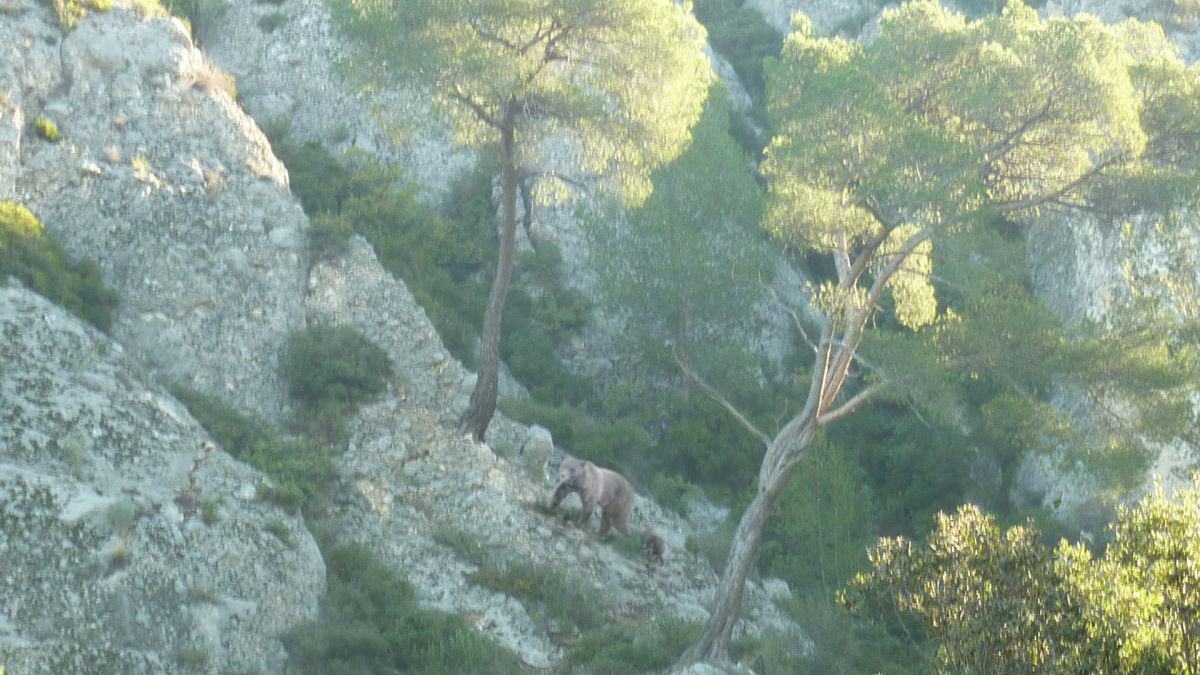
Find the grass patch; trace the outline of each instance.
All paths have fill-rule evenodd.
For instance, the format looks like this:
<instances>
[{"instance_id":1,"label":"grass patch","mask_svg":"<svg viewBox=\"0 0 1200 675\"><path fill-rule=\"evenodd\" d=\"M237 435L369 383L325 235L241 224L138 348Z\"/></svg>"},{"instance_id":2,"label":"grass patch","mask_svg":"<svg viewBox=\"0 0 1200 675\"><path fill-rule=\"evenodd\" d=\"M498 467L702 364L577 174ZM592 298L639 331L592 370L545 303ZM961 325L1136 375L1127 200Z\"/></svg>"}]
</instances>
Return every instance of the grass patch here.
<instances>
[{"instance_id":1,"label":"grass patch","mask_svg":"<svg viewBox=\"0 0 1200 675\"><path fill-rule=\"evenodd\" d=\"M201 586L189 588L187 596L189 602L195 604L207 604L217 606L223 604L215 592L211 587Z\"/></svg>"},{"instance_id":2,"label":"grass patch","mask_svg":"<svg viewBox=\"0 0 1200 675\"><path fill-rule=\"evenodd\" d=\"M49 0L46 4L54 10L58 18L60 27L64 30L72 29L90 11L109 11L112 7L112 0Z\"/></svg>"},{"instance_id":3,"label":"grass patch","mask_svg":"<svg viewBox=\"0 0 1200 675\"><path fill-rule=\"evenodd\" d=\"M118 295L102 282L97 265L89 260L72 260L56 239L45 232L42 223L26 208L13 202L0 201L0 284L10 275L17 278L28 288L106 332L111 327L112 315L118 301Z\"/></svg>"},{"instance_id":4,"label":"grass patch","mask_svg":"<svg viewBox=\"0 0 1200 675\"><path fill-rule=\"evenodd\" d=\"M209 499L201 502L200 507L201 519L204 524L211 527L220 521L219 507L216 501Z\"/></svg>"},{"instance_id":5,"label":"grass patch","mask_svg":"<svg viewBox=\"0 0 1200 675\"><path fill-rule=\"evenodd\" d=\"M331 453L327 447L307 439L284 439L261 419L240 413L217 398L180 386L174 386L171 390L173 395L184 404L192 415L229 454L261 471L272 479L273 486L260 486L259 497L274 502L288 510L303 508L310 511L321 505L335 479Z\"/></svg>"},{"instance_id":6,"label":"grass patch","mask_svg":"<svg viewBox=\"0 0 1200 675\"><path fill-rule=\"evenodd\" d=\"M289 548L296 548L297 543L289 527L281 520L277 519L273 519L266 524L265 529L285 545Z\"/></svg>"},{"instance_id":7,"label":"grass patch","mask_svg":"<svg viewBox=\"0 0 1200 675\"><path fill-rule=\"evenodd\" d=\"M54 143L60 139L60 133L55 122L45 117L37 117L34 122L34 127L39 137L49 142Z\"/></svg>"},{"instance_id":8,"label":"grass patch","mask_svg":"<svg viewBox=\"0 0 1200 675\"><path fill-rule=\"evenodd\" d=\"M562 670L571 673L587 673L591 675L622 675L626 673L660 672L674 663L684 650L698 639L701 633L700 625L669 616L665 616L657 620L645 623L624 620L598 627L583 634L570 650L564 660Z\"/></svg>"},{"instance_id":9,"label":"grass patch","mask_svg":"<svg viewBox=\"0 0 1200 675\"><path fill-rule=\"evenodd\" d=\"M599 627L606 622L603 606L597 594L586 588L584 582L553 567L516 559L492 559L484 562L477 571L467 576L471 582L518 599L533 619L551 632L585 631Z\"/></svg>"},{"instance_id":10,"label":"grass patch","mask_svg":"<svg viewBox=\"0 0 1200 675\"><path fill-rule=\"evenodd\" d=\"M193 36L199 44L203 44L208 39L213 36L219 27L220 20L225 16L229 8L228 0L163 0L163 5L171 14L184 20L189 24Z\"/></svg>"},{"instance_id":11,"label":"grass patch","mask_svg":"<svg viewBox=\"0 0 1200 675\"><path fill-rule=\"evenodd\" d=\"M476 565L483 565L489 557L489 553L487 549L474 534L468 531L456 528L448 528L434 532L432 537L434 541L449 548L460 558Z\"/></svg>"},{"instance_id":12,"label":"grass patch","mask_svg":"<svg viewBox=\"0 0 1200 675\"><path fill-rule=\"evenodd\" d=\"M209 658L209 652L204 648L196 646L189 646L180 649L176 656L178 664L186 669L193 670L198 670L203 668L207 665Z\"/></svg>"},{"instance_id":13,"label":"grass patch","mask_svg":"<svg viewBox=\"0 0 1200 675\"><path fill-rule=\"evenodd\" d=\"M366 675L376 673L495 673L499 675L522 672L519 660L491 639L472 630L461 617L420 608L411 585L376 560L362 547L350 546L325 550L328 590L318 620L291 630L284 639L289 653L289 672L321 674Z\"/></svg>"}]
</instances>

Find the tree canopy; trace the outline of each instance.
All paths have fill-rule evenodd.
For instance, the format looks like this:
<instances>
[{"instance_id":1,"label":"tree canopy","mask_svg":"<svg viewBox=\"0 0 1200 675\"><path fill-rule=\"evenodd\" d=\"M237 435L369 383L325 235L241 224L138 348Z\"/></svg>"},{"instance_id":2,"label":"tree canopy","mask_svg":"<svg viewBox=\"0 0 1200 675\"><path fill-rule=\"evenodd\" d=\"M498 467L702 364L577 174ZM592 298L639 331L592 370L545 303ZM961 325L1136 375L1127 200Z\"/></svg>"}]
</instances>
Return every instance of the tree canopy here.
<instances>
[{"instance_id":1,"label":"tree canopy","mask_svg":"<svg viewBox=\"0 0 1200 675\"><path fill-rule=\"evenodd\" d=\"M375 85L400 84L432 95L451 122L458 141L471 146L494 145L499 140L497 129L510 102L517 105L518 166L537 167L541 161L539 141L560 133L578 143L578 168L614 178L620 194L635 204L649 196L649 171L679 154L690 140L690 128L698 120L712 74L704 52L704 31L681 7L665 0L334 0L341 23L366 51L354 71Z\"/></svg>"},{"instance_id":2,"label":"tree canopy","mask_svg":"<svg viewBox=\"0 0 1200 675\"><path fill-rule=\"evenodd\" d=\"M871 569L856 576L840 599L854 612L869 621L892 615L907 623L909 631L927 633L932 639L931 659L941 672L986 673L1056 672L1071 673L1151 672L1164 673L1195 673L1200 666L1200 646L1194 638L1200 627L1200 533L1200 492L1196 485L1170 497L1158 487L1133 507L1120 507L1102 555L1096 557L1086 546L1062 541L1052 552L1031 523L1002 530L993 517L968 504L952 515L940 514L936 530L923 547L903 538L883 539L869 551Z\"/></svg>"},{"instance_id":3,"label":"tree canopy","mask_svg":"<svg viewBox=\"0 0 1200 675\"><path fill-rule=\"evenodd\" d=\"M988 305L970 315L990 322L998 339L957 354L944 346L965 344L953 338L964 317L940 299L937 263L945 250L987 255L961 246L1001 221L1037 216L1053 210L1087 210L1113 219L1148 210L1171 214L1200 202L1197 144L1200 140L1200 76L1181 61L1159 26L1131 20L1109 27L1088 16L1040 20L1036 11L1014 0L1000 14L970 21L930 0L917 0L883 13L877 38L868 44L816 36L811 21L798 13L778 61L768 69L769 114L775 133L762 168L770 187L765 227L783 243L831 259L831 274L814 285L813 301L822 318L803 336L815 356L807 402L772 437L738 416L767 446L754 499L743 514L705 634L683 659L724 661L745 580L765 522L793 471L807 453L819 429L850 415L868 402L940 382L928 374L989 368L1009 390L1004 400L1037 411L1040 393L993 366L1021 361L1019 350L998 357L996 350L1021 345L1003 325L1011 317ZM1164 331L1132 331L1147 359L1113 361L1109 374L1133 367L1174 402L1182 397L1178 355L1187 366L1194 350ZM1096 356L1115 352L1090 346L1075 351L1051 331L1027 337L1046 354L1097 366ZM870 328L883 324L915 332L915 341L896 331L882 353L905 358L876 361L859 354ZM995 299L1020 299L1021 286L1001 278L975 289ZM1036 305L1008 304L1031 317Z\"/></svg>"}]
</instances>

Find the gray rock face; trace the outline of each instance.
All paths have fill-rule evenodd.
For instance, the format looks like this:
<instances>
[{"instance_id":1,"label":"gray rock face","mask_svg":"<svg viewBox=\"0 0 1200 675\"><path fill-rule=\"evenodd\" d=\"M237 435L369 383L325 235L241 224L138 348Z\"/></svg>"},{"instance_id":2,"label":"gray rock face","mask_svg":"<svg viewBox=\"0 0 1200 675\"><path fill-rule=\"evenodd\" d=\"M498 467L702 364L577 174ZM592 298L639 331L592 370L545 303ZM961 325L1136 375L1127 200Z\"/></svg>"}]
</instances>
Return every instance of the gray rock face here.
<instances>
[{"instance_id":1,"label":"gray rock face","mask_svg":"<svg viewBox=\"0 0 1200 675\"><path fill-rule=\"evenodd\" d=\"M22 288L0 286L0 499L0 550L4 551L0 580L0 661L12 673L156 673L177 671L179 657L204 658L204 672L281 672L286 654L278 637L290 627L315 616L325 583L323 560L301 520L267 504L240 497L264 478L217 448L179 402L146 381L138 363L123 348L40 297ZM268 532L281 527L292 532L290 545ZM216 520L203 514L215 508Z\"/></svg>"},{"instance_id":2,"label":"gray rock face","mask_svg":"<svg viewBox=\"0 0 1200 675\"><path fill-rule=\"evenodd\" d=\"M282 124L296 139L318 142L336 154L351 147L365 150L381 162L402 167L435 200L443 196L455 177L474 165L474 154L454 147L445 128L427 103L401 91L370 96L358 93L346 86L335 64L347 50L343 38L337 35L324 0L297 0L283 4L235 0L204 47L214 60L238 78L240 101L261 124ZM279 27L267 33L259 24L262 17L279 11L287 18Z\"/></svg>"},{"instance_id":3,"label":"gray rock face","mask_svg":"<svg viewBox=\"0 0 1200 675\"><path fill-rule=\"evenodd\" d=\"M213 82L212 70L177 20L144 21L126 9L92 13L64 37L44 6L13 14L0 13L0 43L7 54L0 61L0 104L0 198L24 202L73 255L95 258L106 281L122 296L112 332L134 355L168 380L179 380L275 419L284 399L275 368L268 367L289 332L300 325L304 271L302 244L306 218L287 188L287 174L252 121ZM58 144L43 141L21 123L37 117L53 120L63 136Z\"/></svg>"}]
</instances>

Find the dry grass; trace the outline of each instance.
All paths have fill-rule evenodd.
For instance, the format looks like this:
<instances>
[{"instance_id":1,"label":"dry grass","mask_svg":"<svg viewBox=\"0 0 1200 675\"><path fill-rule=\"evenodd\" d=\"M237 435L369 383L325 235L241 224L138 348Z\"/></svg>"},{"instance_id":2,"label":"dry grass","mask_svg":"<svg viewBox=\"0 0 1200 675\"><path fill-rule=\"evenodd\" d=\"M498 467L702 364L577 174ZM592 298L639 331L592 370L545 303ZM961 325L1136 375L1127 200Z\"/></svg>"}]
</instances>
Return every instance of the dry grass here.
<instances>
[{"instance_id":1,"label":"dry grass","mask_svg":"<svg viewBox=\"0 0 1200 675\"><path fill-rule=\"evenodd\" d=\"M223 92L233 101L237 98L236 81L232 75L221 70L206 56L202 56L201 64L194 71L193 87L209 93Z\"/></svg>"}]
</instances>

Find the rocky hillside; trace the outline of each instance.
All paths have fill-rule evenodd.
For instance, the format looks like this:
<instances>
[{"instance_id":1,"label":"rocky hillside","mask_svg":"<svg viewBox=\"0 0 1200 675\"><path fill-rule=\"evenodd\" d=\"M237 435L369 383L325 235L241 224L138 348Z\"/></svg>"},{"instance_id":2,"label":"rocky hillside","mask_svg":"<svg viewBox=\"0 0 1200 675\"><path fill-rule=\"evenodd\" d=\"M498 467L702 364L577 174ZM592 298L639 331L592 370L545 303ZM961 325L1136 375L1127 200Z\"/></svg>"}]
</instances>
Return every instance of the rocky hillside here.
<instances>
[{"instance_id":1,"label":"rocky hillside","mask_svg":"<svg viewBox=\"0 0 1200 675\"><path fill-rule=\"evenodd\" d=\"M290 331L301 325L306 218L288 189L286 173L255 124L232 102L230 84L196 48L182 24L174 19L145 20L129 9L92 13L71 31L63 31L49 8L22 0L0 16L0 41L6 54L0 65L0 139L0 198L20 202L37 214L72 255L96 259L106 281L122 296L113 335L136 358L170 381L180 381L276 419L285 399L274 369L256 367L265 358L271 360ZM58 139L52 142L34 131L34 122L41 118L56 126Z\"/></svg>"},{"instance_id":2,"label":"rocky hillside","mask_svg":"<svg viewBox=\"0 0 1200 675\"><path fill-rule=\"evenodd\" d=\"M684 550L684 541L695 530L685 520L640 497L631 522L648 523L667 538L672 550L664 567L648 570L638 550L622 552L597 538L593 525L585 531L542 511L555 485L545 466L557 461L548 433L538 427L526 428L499 417L489 431L489 444L476 444L456 433L450 424L465 407L475 379L445 352L431 324L403 285L382 271L366 241L355 238L345 256L313 268L306 305L311 319L353 325L386 349L397 370L396 386L386 399L364 409L355 419L349 447L338 468L345 485L330 516L340 540L364 544L390 565L408 575L423 600L436 608L472 617L474 624L517 653L525 663L543 668L557 662L564 655L554 628L529 619L537 605L524 606L519 598L470 582L470 575L491 564L517 561L575 575L603 612L631 618L670 614L689 620L703 620L718 579L708 564ZM770 636L795 653L804 653L809 642L797 626L774 607L767 586L778 596L781 582L748 586L744 631ZM448 533L465 532L488 552L486 560L473 559L445 541Z\"/></svg>"},{"instance_id":3,"label":"rocky hillside","mask_svg":"<svg viewBox=\"0 0 1200 675\"><path fill-rule=\"evenodd\" d=\"M395 371L385 396L356 415L321 524L336 543L362 543L413 585L422 604L457 613L534 667L552 666L562 658L569 625L543 621L538 599L493 580L513 560L578 583L599 617L675 616L702 620L717 580L708 563L683 549L692 526L647 500L639 500L633 521L653 524L672 546L665 566L649 572L630 538L623 549L540 509L554 488L546 467L555 451L548 432L497 418L485 446L460 438L451 423L465 406L474 376L453 359L404 284L382 269L369 245L356 238L343 256L310 267L306 249L307 219L288 189L288 177L254 121L233 100L231 82L197 49L183 24L125 8L92 12L67 30L48 7L21 1L0 15L0 198L27 205L73 256L91 258L121 298L109 339L20 287L0 290L0 324L6 337L0 356L0 515L8 563L0 609L0 664L15 672L163 672L186 666L208 671L282 672L286 631L315 617L324 585L322 559L303 521L258 498L269 479L226 454L163 387L180 383L276 423L287 420L290 405L274 364L291 331L315 322L353 325L390 355ZM760 581L750 587L742 633L770 636L797 655L809 648L802 630L779 612ZM295 79L294 101L337 82ZM246 34L242 54L264 54L273 44ZM271 97L253 95L254 77L240 83L252 111ZM328 28L297 17L293 28L328 35ZM774 597L786 596L786 585L770 583ZM363 129L376 123L361 108ZM281 62L295 68L299 52Z\"/></svg>"},{"instance_id":4,"label":"rocky hillside","mask_svg":"<svg viewBox=\"0 0 1200 675\"><path fill-rule=\"evenodd\" d=\"M42 298L16 285L0 287L0 539L5 562L0 585L0 663L10 673L157 673L174 671L182 665L200 665L210 672L281 672L286 656L278 637L291 626L314 617L325 586L324 563L302 519L254 498L263 476L218 449L183 406L166 394L130 351Z\"/></svg>"}]
</instances>

